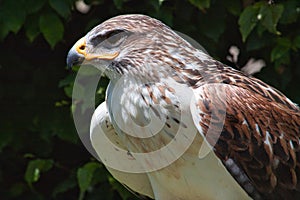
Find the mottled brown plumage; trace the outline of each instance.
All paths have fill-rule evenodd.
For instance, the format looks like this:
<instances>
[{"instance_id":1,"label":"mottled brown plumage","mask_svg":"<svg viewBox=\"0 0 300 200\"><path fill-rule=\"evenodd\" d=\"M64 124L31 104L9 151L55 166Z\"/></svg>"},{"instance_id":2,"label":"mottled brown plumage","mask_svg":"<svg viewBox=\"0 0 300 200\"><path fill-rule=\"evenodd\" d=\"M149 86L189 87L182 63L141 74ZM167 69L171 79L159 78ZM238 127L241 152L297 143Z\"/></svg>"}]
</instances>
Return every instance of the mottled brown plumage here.
<instances>
[{"instance_id":1,"label":"mottled brown plumage","mask_svg":"<svg viewBox=\"0 0 300 200\"><path fill-rule=\"evenodd\" d=\"M107 114L101 114L102 119L98 123L109 123L114 129L100 132L104 134L113 134L118 135L122 147L130 152L149 152L157 150L172 141L181 126L185 132L185 136L189 137L197 127L198 133L189 149L175 162L166 167L155 172L141 173L139 178L147 182L147 190L142 189L135 189L152 198L163 199L177 198L182 199L198 199L202 198L223 199L218 194L210 191L210 183L214 185L214 180L206 180L206 169L208 173L220 172L220 170L211 170L201 161L197 160L197 153L204 138L213 148L216 158L220 160L238 184L254 199L295 199L300 198L300 108L278 91L260 80L246 75L215 60L201 51L193 47L164 24L152 18L142 15L123 15L111 19L94 28L79 42L74 45L68 56L68 61L70 65L85 59L90 63L102 68L111 80L111 85L107 92L107 105L102 108L108 110ZM125 134L126 131L120 130L116 121L120 120L130 131L132 126L127 119L131 118L140 125L148 125L150 110L158 117L165 116L166 121L159 134L149 138L139 138ZM211 179L218 178L226 180L232 189L227 191L223 188L214 188L218 191L224 190L224 199L238 198L246 198L242 193L230 194L239 189L226 177L225 171L223 175L211 174ZM195 94L195 110L189 113L188 107L181 106L180 98L186 98L178 92L178 88L190 90ZM112 40L119 42L116 46L110 42L102 42L115 35L119 37ZM116 178L125 184L127 179L116 173ZM133 189L137 188L136 184L130 182L128 186ZM105 151L93 143L97 152ZM194 125L191 125L192 119L189 115L193 115ZM97 140L94 136L93 128L92 133L92 139ZM123 81L121 85L116 84L119 80ZM118 96L112 96L115 90ZM216 180L220 187L224 186ZM142 133L136 130L136 134ZM118 102L113 101L118 98Z\"/></svg>"},{"instance_id":2,"label":"mottled brown plumage","mask_svg":"<svg viewBox=\"0 0 300 200\"><path fill-rule=\"evenodd\" d=\"M248 177L250 181L261 194L262 198L273 199L292 199L299 197L300 153L300 142L299 138L300 118L299 109L281 94L271 87L265 88L266 85L257 79L246 77L236 72L235 76L228 74L223 74L232 80L225 88L227 96L226 118L224 128L214 148L215 152L224 163L230 158L241 168ZM217 109L211 107L203 102L198 102L203 112L203 121L201 125L206 133L206 125L210 120L210 111ZM207 99L214 98L207 95Z\"/></svg>"}]
</instances>

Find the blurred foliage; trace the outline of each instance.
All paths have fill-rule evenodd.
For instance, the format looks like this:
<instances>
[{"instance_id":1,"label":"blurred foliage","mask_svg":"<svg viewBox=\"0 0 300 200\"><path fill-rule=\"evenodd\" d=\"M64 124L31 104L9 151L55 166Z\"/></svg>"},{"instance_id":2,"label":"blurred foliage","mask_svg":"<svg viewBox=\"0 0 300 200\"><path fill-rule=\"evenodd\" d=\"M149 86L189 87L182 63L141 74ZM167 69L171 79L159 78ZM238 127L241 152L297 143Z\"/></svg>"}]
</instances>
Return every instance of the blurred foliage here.
<instances>
[{"instance_id":1,"label":"blurred foliage","mask_svg":"<svg viewBox=\"0 0 300 200\"><path fill-rule=\"evenodd\" d=\"M143 13L159 19L173 28L190 36L202 44L212 56L230 65L226 58L228 49L232 44L241 48L240 67L251 57L264 59L268 65L256 76L282 91L295 102L300 103L300 53L300 23L299 19L300 7L300 0L273 1L233 0L224 1L210 0L150 0L146 1L138 0L85 0L84 3L89 6L86 10L80 8L75 0L0 0L0 97L1 107L0 130L0 193L1 199L136 199L109 175L104 166L97 162L85 149L80 141L75 129L70 110L83 112L87 109L82 102L78 102L76 107L71 107L71 98L74 79L76 74L66 70L65 59L69 48L92 27L113 16L126 13ZM103 101L105 88L108 80L101 81L97 95L97 102ZM81 95L86 95L83 90Z\"/></svg>"}]
</instances>

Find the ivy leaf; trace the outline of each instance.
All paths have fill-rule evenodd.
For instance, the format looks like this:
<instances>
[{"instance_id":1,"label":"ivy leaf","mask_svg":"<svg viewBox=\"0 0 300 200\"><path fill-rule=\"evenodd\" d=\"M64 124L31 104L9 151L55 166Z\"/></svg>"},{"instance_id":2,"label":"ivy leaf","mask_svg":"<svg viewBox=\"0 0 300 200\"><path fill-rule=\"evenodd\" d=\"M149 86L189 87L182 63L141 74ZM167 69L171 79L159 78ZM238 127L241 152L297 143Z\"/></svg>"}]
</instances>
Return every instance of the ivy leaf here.
<instances>
[{"instance_id":1,"label":"ivy leaf","mask_svg":"<svg viewBox=\"0 0 300 200\"><path fill-rule=\"evenodd\" d=\"M85 193L90 186L92 182L93 175L96 169L100 167L100 164L95 162L91 162L86 164L85 165L77 170L77 177L78 183L80 190L80 195L79 199L83 199Z\"/></svg>"},{"instance_id":2,"label":"ivy leaf","mask_svg":"<svg viewBox=\"0 0 300 200\"><path fill-rule=\"evenodd\" d=\"M56 0L50 0L49 3L52 8L61 16L65 18L67 18L70 14L70 8L67 2L68 1Z\"/></svg>"},{"instance_id":3,"label":"ivy leaf","mask_svg":"<svg viewBox=\"0 0 300 200\"><path fill-rule=\"evenodd\" d=\"M57 15L53 13L48 13L42 15L39 20L39 27L44 37L53 49L57 42L58 42L62 39L64 30L64 27L61 21Z\"/></svg>"},{"instance_id":4,"label":"ivy leaf","mask_svg":"<svg viewBox=\"0 0 300 200\"><path fill-rule=\"evenodd\" d=\"M37 160L32 160L28 163L24 178L25 178L25 181L30 185L32 185L32 183L36 182L39 180L41 172L45 172L51 169L53 165L53 160L49 159L35 159Z\"/></svg>"},{"instance_id":5,"label":"ivy leaf","mask_svg":"<svg viewBox=\"0 0 300 200\"><path fill-rule=\"evenodd\" d=\"M210 6L210 0L189 0L190 3L198 8L198 9L203 10L206 8L209 8Z\"/></svg>"},{"instance_id":6,"label":"ivy leaf","mask_svg":"<svg viewBox=\"0 0 300 200\"><path fill-rule=\"evenodd\" d=\"M258 21L257 16L258 16L259 8L255 6L248 6L241 14L238 23L240 27L240 31L242 35L242 39L244 43L251 32L255 27L256 26Z\"/></svg>"}]
</instances>

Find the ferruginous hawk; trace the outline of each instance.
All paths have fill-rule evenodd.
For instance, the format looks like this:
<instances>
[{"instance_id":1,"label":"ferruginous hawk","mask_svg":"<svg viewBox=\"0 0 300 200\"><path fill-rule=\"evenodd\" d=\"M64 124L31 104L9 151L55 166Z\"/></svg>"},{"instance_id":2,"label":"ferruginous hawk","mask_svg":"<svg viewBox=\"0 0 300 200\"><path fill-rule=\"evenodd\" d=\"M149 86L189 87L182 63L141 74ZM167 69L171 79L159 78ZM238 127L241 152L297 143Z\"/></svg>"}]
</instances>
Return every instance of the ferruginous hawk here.
<instances>
[{"instance_id":1,"label":"ferruginous hawk","mask_svg":"<svg viewBox=\"0 0 300 200\"><path fill-rule=\"evenodd\" d=\"M206 199L300 199L300 108L280 92L267 84L221 63L193 46L163 23L148 16L134 14L114 17L95 27L76 43L69 52L66 63L70 66L77 64L90 64L102 70L110 80L107 92L106 101L97 108L91 121L91 142L101 160L115 178L135 192L150 198L165 200L174 199L189 200Z\"/></svg>"}]
</instances>

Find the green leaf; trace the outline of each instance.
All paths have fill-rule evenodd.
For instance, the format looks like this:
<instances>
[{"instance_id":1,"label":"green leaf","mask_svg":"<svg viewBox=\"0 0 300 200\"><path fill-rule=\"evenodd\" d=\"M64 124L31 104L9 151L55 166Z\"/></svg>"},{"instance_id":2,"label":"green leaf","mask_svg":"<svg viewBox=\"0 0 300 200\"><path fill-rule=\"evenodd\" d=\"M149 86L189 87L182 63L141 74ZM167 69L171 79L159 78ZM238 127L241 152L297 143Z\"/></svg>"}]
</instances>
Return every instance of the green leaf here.
<instances>
[{"instance_id":1,"label":"green leaf","mask_svg":"<svg viewBox=\"0 0 300 200\"><path fill-rule=\"evenodd\" d=\"M206 8L209 8L210 6L210 0L189 0L190 3L198 8L198 9L203 10Z\"/></svg>"},{"instance_id":2,"label":"green leaf","mask_svg":"<svg viewBox=\"0 0 300 200\"><path fill-rule=\"evenodd\" d=\"M296 22L299 16L300 12L300 1L298 0L290 0L282 3L284 7L284 10L280 19L279 23L286 24L290 24Z\"/></svg>"},{"instance_id":3,"label":"green leaf","mask_svg":"<svg viewBox=\"0 0 300 200\"><path fill-rule=\"evenodd\" d=\"M259 8L255 6L249 6L244 10L240 16L238 23L240 27L240 31L242 35L242 40L245 42L247 38L251 32L255 27L256 26L258 21L257 16L258 16Z\"/></svg>"},{"instance_id":4,"label":"green leaf","mask_svg":"<svg viewBox=\"0 0 300 200\"><path fill-rule=\"evenodd\" d=\"M37 16L31 16L30 18L26 20L25 27L25 31L26 35L30 42L33 42L36 37L40 34L39 25L38 19Z\"/></svg>"},{"instance_id":5,"label":"green leaf","mask_svg":"<svg viewBox=\"0 0 300 200\"><path fill-rule=\"evenodd\" d=\"M160 6L161 6L165 0L158 0L159 7Z\"/></svg>"},{"instance_id":6,"label":"green leaf","mask_svg":"<svg viewBox=\"0 0 300 200\"><path fill-rule=\"evenodd\" d=\"M290 48L292 44L291 43L290 39L286 37L281 37L283 38L278 38L276 42L277 42L277 44L281 46L288 47Z\"/></svg>"},{"instance_id":7,"label":"green leaf","mask_svg":"<svg viewBox=\"0 0 300 200\"><path fill-rule=\"evenodd\" d=\"M108 179L110 184L114 190L118 191L118 192L122 198L123 200L127 200L131 198L132 196L132 195L128 189L127 189L121 184L112 177L110 175Z\"/></svg>"},{"instance_id":8,"label":"green leaf","mask_svg":"<svg viewBox=\"0 0 300 200\"><path fill-rule=\"evenodd\" d=\"M172 11L165 9L162 8L162 11L157 13L157 15L155 17L159 19L165 23L166 24L170 26L172 26L173 22L173 16Z\"/></svg>"},{"instance_id":9,"label":"green leaf","mask_svg":"<svg viewBox=\"0 0 300 200\"><path fill-rule=\"evenodd\" d=\"M55 187L53 191L52 196L55 198L57 195L65 192L76 187L77 185L76 179L72 177L69 178L65 180L64 180Z\"/></svg>"},{"instance_id":10,"label":"green leaf","mask_svg":"<svg viewBox=\"0 0 300 200\"><path fill-rule=\"evenodd\" d=\"M119 8L119 10L122 9L123 4L123 0L113 0L114 3L118 10Z\"/></svg>"},{"instance_id":11,"label":"green leaf","mask_svg":"<svg viewBox=\"0 0 300 200\"><path fill-rule=\"evenodd\" d=\"M256 28L258 36L261 37L262 37L263 33L265 33L266 29L267 30L265 26L262 25L262 23L258 23Z\"/></svg>"},{"instance_id":12,"label":"green leaf","mask_svg":"<svg viewBox=\"0 0 300 200\"><path fill-rule=\"evenodd\" d=\"M6 1L1 5L0 12L0 22L2 31L0 31L0 32L4 33L6 32L7 33L11 31L15 33L17 33L25 22L26 15L25 11L23 7L23 1L16 3L13 1Z\"/></svg>"},{"instance_id":13,"label":"green leaf","mask_svg":"<svg viewBox=\"0 0 300 200\"><path fill-rule=\"evenodd\" d=\"M288 47L276 46L276 47L272 49L271 56L271 61L273 62L278 59L279 59L285 55L289 49Z\"/></svg>"},{"instance_id":14,"label":"green leaf","mask_svg":"<svg viewBox=\"0 0 300 200\"><path fill-rule=\"evenodd\" d=\"M68 75L63 79L61 81L60 79L58 87L61 87L59 88L64 87L70 85L72 85L74 82L76 76L77 75L73 73Z\"/></svg>"},{"instance_id":15,"label":"green leaf","mask_svg":"<svg viewBox=\"0 0 300 200\"><path fill-rule=\"evenodd\" d=\"M293 46L299 49L300 49L300 36L298 36L294 38L293 42Z\"/></svg>"},{"instance_id":16,"label":"green leaf","mask_svg":"<svg viewBox=\"0 0 300 200\"><path fill-rule=\"evenodd\" d=\"M70 98L72 98L73 88L73 84L71 85L67 85L69 86L64 87L64 91L66 95ZM82 98L82 94L83 92L81 88L80 87L80 92L76 92L76 98Z\"/></svg>"},{"instance_id":17,"label":"green leaf","mask_svg":"<svg viewBox=\"0 0 300 200\"><path fill-rule=\"evenodd\" d=\"M25 14L22 12L16 12L18 13L14 14L11 13L7 15L7 20L6 27L13 32L16 33L19 31L23 24L25 20Z\"/></svg>"},{"instance_id":18,"label":"green leaf","mask_svg":"<svg viewBox=\"0 0 300 200\"><path fill-rule=\"evenodd\" d=\"M256 51L265 47L269 45L272 41L269 34L262 34L259 38L257 34L252 34L247 38L246 47L247 51L251 51L256 50Z\"/></svg>"},{"instance_id":19,"label":"green leaf","mask_svg":"<svg viewBox=\"0 0 300 200\"><path fill-rule=\"evenodd\" d=\"M26 0L25 7L26 12L29 14L35 13L39 11L44 5L46 1L47 0Z\"/></svg>"},{"instance_id":20,"label":"green leaf","mask_svg":"<svg viewBox=\"0 0 300 200\"><path fill-rule=\"evenodd\" d=\"M2 22L0 18L0 28L1 26L0 31L0 41L4 39L8 34L9 33L9 29L4 25L6 24ZM0 8L0 12L1 14L1 10ZM1 19L1 15L0 17Z\"/></svg>"},{"instance_id":21,"label":"green leaf","mask_svg":"<svg viewBox=\"0 0 300 200\"><path fill-rule=\"evenodd\" d=\"M65 18L67 18L70 14L70 7L68 3L66 2L68 1L56 0L50 0L49 3L52 8L61 16Z\"/></svg>"},{"instance_id":22,"label":"green leaf","mask_svg":"<svg viewBox=\"0 0 300 200\"><path fill-rule=\"evenodd\" d=\"M226 8L232 15L237 16L241 13L242 5L241 6L241 1L239 0L229 0L231 1L227 1L225 4Z\"/></svg>"},{"instance_id":23,"label":"green leaf","mask_svg":"<svg viewBox=\"0 0 300 200\"><path fill-rule=\"evenodd\" d=\"M2 129L2 131L0 135L0 152L2 152L3 148L9 145L12 141L14 137L12 136L14 136L14 132L12 130L14 129L9 125L7 124L3 125L7 127L1 127Z\"/></svg>"},{"instance_id":24,"label":"green leaf","mask_svg":"<svg viewBox=\"0 0 300 200\"><path fill-rule=\"evenodd\" d=\"M24 178L25 178L25 181L30 185L33 183L38 181L40 177L41 172L45 172L51 169L53 165L53 160L49 159L35 159L37 160L32 160L28 163Z\"/></svg>"},{"instance_id":25,"label":"green leaf","mask_svg":"<svg viewBox=\"0 0 300 200\"><path fill-rule=\"evenodd\" d=\"M77 177L78 183L80 190L80 198L78 199L83 199L85 193L90 186L92 182L93 175L96 169L100 167L101 166L99 163L93 162L92 162L85 164L85 165L77 170Z\"/></svg>"},{"instance_id":26,"label":"green leaf","mask_svg":"<svg viewBox=\"0 0 300 200\"><path fill-rule=\"evenodd\" d=\"M271 32L273 32L274 29L275 31L275 29L272 17L272 13L270 7L271 6L265 5L263 6L262 6L260 10L258 15L260 16L260 20L262 25Z\"/></svg>"},{"instance_id":27,"label":"green leaf","mask_svg":"<svg viewBox=\"0 0 300 200\"><path fill-rule=\"evenodd\" d=\"M286 56L292 45L290 40L287 38L279 38L277 41L277 45L272 49L271 54L271 61L274 62L276 60L282 59L282 58L286 57ZM288 59L283 59L286 60Z\"/></svg>"},{"instance_id":28,"label":"green leaf","mask_svg":"<svg viewBox=\"0 0 300 200\"><path fill-rule=\"evenodd\" d=\"M63 119L59 121L61 122L54 124L56 125L56 129L54 131L56 136L58 136L61 140L75 144L79 141L79 138L77 134L76 133L76 129L71 125L69 121Z\"/></svg>"},{"instance_id":29,"label":"green leaf","mask_svg":"<svg viewBox=\"0 0 300 200\"><path fill-rule=\"evenodd\" d=\"M262 24L269 32L278 34L276 27L277 27L277 24L282 14L284 8L281 4L271 5L266 4L262 6L259 12L259 15L261 15L261 22Z\"/></svg>"},{"instance_id":30,"label":"green leaf","mask_svg":"<svg viewBox=\"0 0 300 200\"><path fill-rule=\"evenodd\" d=\"M64 27L61 21L57 15L53 13L46 13L41 16L39 20L39 27L44 37L52 48L54 48L55 44L60 41L63 37Z\"/></svg>"},{"instance_id":31,"label":"green leaf","mask_svg":"<svg viewBox=\"0 0 300 200\"><path fill-rule=\"evenodd\" d=\"M284 8L284 6L280 4L277 4L269 6L271 7L272 17L274 24L276 24L276 26L279 20L282 15Z\"/></svg>"},{"instance_id":32,"label":"green leaf","mask_svg":"<svg viewBox=\"0 0 300 200\"><path fill-rule=\"evenodd\" d=\"M14 183L10 189L9 192L11 196L17 198L15 197L19 197L22 193L26 191L26 186L25 184L21 182L16 182L18 183Z\"/></svg>"},{"instance_id":33,"label":"green leaf","mask_svg":"<svg viewBox=\"0 0 300 200\"><path fill-rule=\"evenodd\" d=\"M223 33L225 30L225 18L223 17L225 14L225 13L224 9L216 9L216 12L218 12L218 16L217 14L216 16L214 12L210 12L202 16L200 20L201 20L201 23L199 25L199 29L202 30L206 30L202 33L209 38L210 38L215 42L217 43L219 38ZM214 23L211 23L211 21L214 21Z\"/></svg>"}]
</instances>

